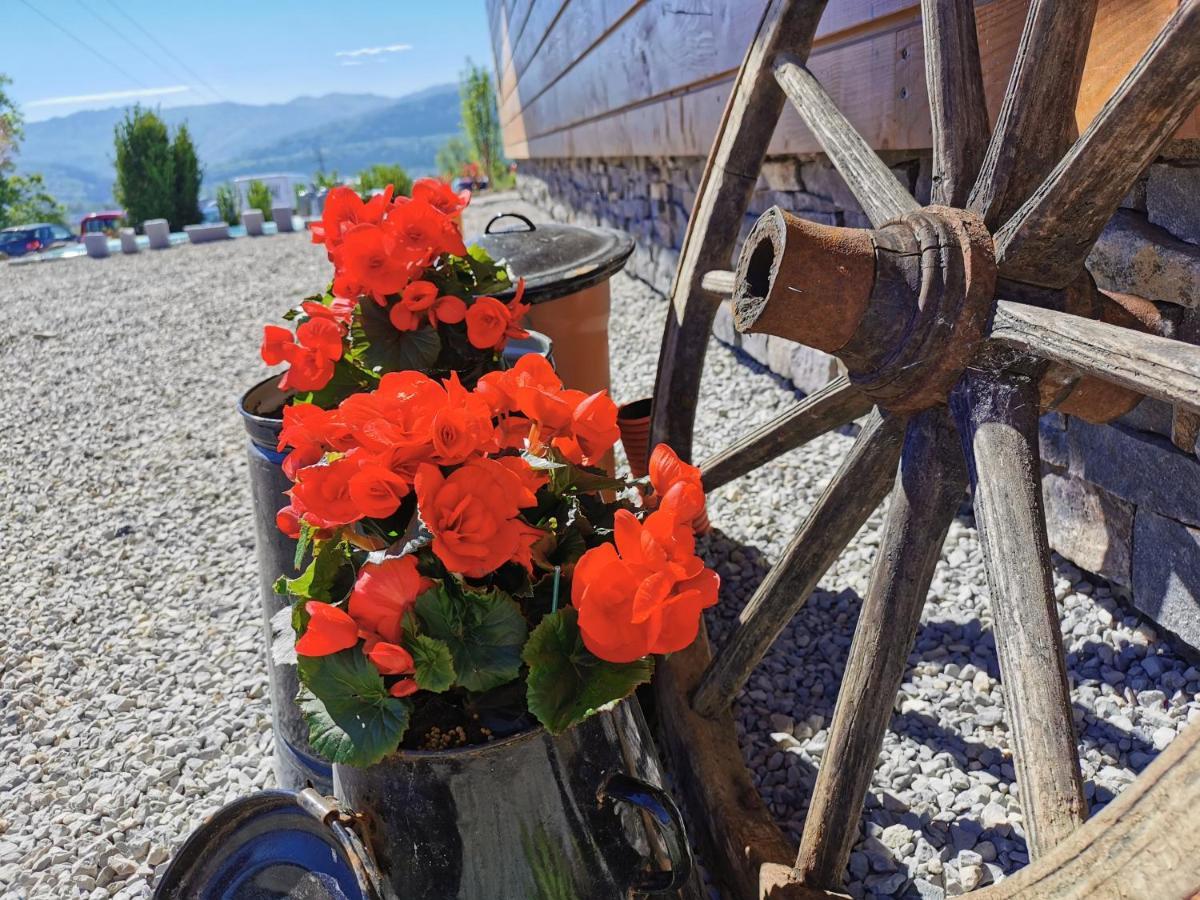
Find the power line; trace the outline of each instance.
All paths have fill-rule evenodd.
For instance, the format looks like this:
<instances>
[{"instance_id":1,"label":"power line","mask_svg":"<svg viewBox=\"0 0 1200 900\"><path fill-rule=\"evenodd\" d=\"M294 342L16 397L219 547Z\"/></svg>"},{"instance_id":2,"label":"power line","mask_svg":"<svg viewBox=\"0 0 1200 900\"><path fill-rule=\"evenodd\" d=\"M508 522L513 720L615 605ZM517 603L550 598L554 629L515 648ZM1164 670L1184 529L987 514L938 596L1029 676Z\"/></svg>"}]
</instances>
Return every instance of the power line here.
<instances>
[{"instance_id":1,"label":"power line","mask_svg":"<svg viewBox=\"0 0 1200 900\"><path fill-rule=\"evenodd\" d=\"M140 32L169 58L175 62L184 72L221 101L230 102L226 97L214 88L180 58L162 44L135 19L125 12L114 0L110 0L110 6Z\"/></svg>"},{"instance_id":2,"label":"power line","mask_svg":"<svg viewBox=\"0 0 1200 900\"><path fill-rule=\"evenodd\" d=\"M140 54L153 65L160 69L171 79L179 79L178 71L170 71L161 60L151 56L147 51L109 21L99 14L94 7L95 3L86 3L82 0L76 0L79 4L111 31Z\"/></svg>"},{"instance_id":3,"label":"power line","mask_svg":"<svg viewBox=\"0 0 1200 900\"><path fill-rule=\"evenodd\" d=\"M149 87L143 81L130 73L118 64L51 18L27 0L20 0L21 3L50 24L79 44L108 65L141 87Z\"/></svg>"}]
</instances>

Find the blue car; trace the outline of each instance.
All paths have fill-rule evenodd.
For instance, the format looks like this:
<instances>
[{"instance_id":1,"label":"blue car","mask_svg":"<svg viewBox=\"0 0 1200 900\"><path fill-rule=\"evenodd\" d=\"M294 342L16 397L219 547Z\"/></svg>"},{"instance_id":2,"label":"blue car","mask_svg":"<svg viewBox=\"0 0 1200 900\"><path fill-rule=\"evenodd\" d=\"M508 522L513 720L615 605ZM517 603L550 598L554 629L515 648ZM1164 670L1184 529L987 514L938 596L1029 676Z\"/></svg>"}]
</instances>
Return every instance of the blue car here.
<instances>
[{"instance_id":1,"label":"blue car","mask_svg":"<svg viewBox=\"0 0 1200 900\"><path fill-rule=\"evenodd\" d=\"M0 230L0 253L10 257L17 257L33 252L39 252L74 241L75 237L70 230L61 225L49 223L38 223L29 225L8 227Z\"/></svg>"}]
</instances>

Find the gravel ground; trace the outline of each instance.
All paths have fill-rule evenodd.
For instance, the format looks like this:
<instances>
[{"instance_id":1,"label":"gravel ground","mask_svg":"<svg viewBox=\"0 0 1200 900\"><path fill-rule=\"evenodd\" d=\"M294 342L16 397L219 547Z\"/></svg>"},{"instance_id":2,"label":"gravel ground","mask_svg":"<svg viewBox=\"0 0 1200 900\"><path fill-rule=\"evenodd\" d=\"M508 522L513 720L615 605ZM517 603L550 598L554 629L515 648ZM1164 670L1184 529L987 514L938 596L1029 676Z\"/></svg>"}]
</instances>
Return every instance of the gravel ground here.
<instances>
[{"instance_id":1,"label":"gravel ground","mask_svg":"<svg viewBox=\"0 0 1200 900\"><path fill-rule=\"evenodd\" d=\"M146 896L158 870L191 829L218 805L271 782L269 712L241 426L233 409L238 395L262 374L255 350L261 325L327 277L321 252L299 236L281 236L116 258L5 268L0 297L10 316L0 328L0 369L8 383L22 385L5 409L0 488L13 498L0 535L0 563L9 580L0 607L8 626L0 631L0 896L36 898ZM980 552L974 525L962 518L951 529L846 877L854 897L939 897L1003 877L1026 861ZM1057 574L1088 796L1097 809L1130 781L1188 721L1200 719L1200 672L1117 602L1109 588L1060 561ZM745 753L779 821L797 840L881 524L873 517L754 676L736 707ZM852 437L833 433L718 491L710 504L715 530L703 547L725 582L724 600L708 621L718 642L840 462ZM713 342L706 369L696 455L703 456L795 402L778 380ZM621 275L614 281L613 364L618 402L649 394L666 304L642 283ZM522 208L504 197L474 206L468 232L499 208Z\"/></svg>"}]
</instances>

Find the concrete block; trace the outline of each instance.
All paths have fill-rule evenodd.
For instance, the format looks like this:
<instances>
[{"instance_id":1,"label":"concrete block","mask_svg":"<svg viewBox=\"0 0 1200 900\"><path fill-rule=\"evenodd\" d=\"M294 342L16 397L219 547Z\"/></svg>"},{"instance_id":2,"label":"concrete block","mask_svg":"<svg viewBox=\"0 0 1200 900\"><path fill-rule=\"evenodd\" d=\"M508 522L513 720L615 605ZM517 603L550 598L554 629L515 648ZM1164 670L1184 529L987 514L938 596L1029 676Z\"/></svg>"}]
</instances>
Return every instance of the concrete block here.
<instances>
[{"instance_id":1,"label":"concrete block","mask_svg":"<svg viewBox=\"0 0 1200 900\"><path fill-rule=\"evenodd\" d=\"M764 163L761 173L761 177L770 191L799 191L803 189L799 175L797 159L781 159L779 160L768 160Z\"/></svg>"},{"instance_id":2,"label":"concrete block","mask_svg":"<svg viewBox=\"0 0 1200 900\"><path fill-rule=\"evenodd\" d=\"M827 160L816 160L802 164L800 171L804 191L830 201L836 206L847 211L862 212L859 204L842 177Z\"/></svg>"},{"instance_id":3,"label":"concrete block","mask_svg":"<svg viewBox=\"0 0 1200 900\"><path fill-rule=\"evenodd\" d=\"M250 209L242 212L241 216L241 220L246 230L247 236L259 236L263 235L264 216L262 211L258 209Z\"/></svg>"},{"instance_id":4,"label":"concrete block","mask_svg":"<svg viewBox=\"0 0 1200 900\"><path fill-rule=\"evenodd\" d=\"M1144 398L1133 410L1118 419L1118 423L1132 430L1154 433L1167 438L1171 438L1173 413L1170 405L1154 398Z\"/></svg>"},{"instance_id":5,"label":"concrete block","mask_svg":"<svg viewBox=\"0 0 1200 900\"><path fill-rule=\"evenodd\" d=\"M219 223L192 225L185 226L184 231L192 244L199 244L221 240L230 239L228 223L223 222Z\"/></svg>"},{"instance_id":6,"label":"concrete block","mask_svg":"<svg viewBox=\"0 0 1200 900\"><path fill-rule=\"evenodd\" d=\"M149 240L150 249L167 249L170 245L169 237L170 233L168 221L162 218L147 220L143 223L143 229Z\"/></svg>"},{"instance_id":7,"label":"concrete block","mask_svg":"<svg viewBox=\"0 0 1200 900\"><path fill-rule=\"evenodd\" d=\"M754 360L765 366L768 362L768 351L767 347L768 339L767 334L741 334L741 349Z\"/></svg>"},{"instance_id":8,"label":"concrete block","mask_svg":"<svg viewBox=\"0 0 1200 900\"><path fill-rule=\"evenodd\" d=\"M108 235L101 233L90 233L83 236L86 250L88 256L94 258L104 258L109 256L109 239Z\"/></svg>"},{"instance_id":9,"label":"concrete block","mask_svg":"<svg viewBox=\"0 0 1200 900\"><path fill-rule=\"evenodd\" d=\"M1135 519L1133 550L1133 601L1137 608L1194 647L1200 646L1200 530L1139 507Z\"/></svg>"},{"instance_id":10,"label":"concrete block","mask_svg":"<svg viewBox=\"0 0 1200 900\"><path fill-rule=\"evenodd\" d=\"M1167 230L1176 237L1193 244L1200 244L1200 166L1160 164L1150 166L1146 184L1146 208L1149 221Z\"/></svg>"},{"instance_id":11,"label":"concrete block","mask_svg":"<svg viewBox=\"0 0 1200 900\"><path fill-rule=\"evenodd\" d=\"M741 347L741 336L734 327L732 313L728 303L721 303L718 307L714 318L713 333L717 339L732 347Z\"/></svg>"},{"instance_id":12,"label":"concrete block","mask_svg":"<svg viewBox=\"0 0 1200 900\"><path fill-rule=\"evenodd\" d=\"M1070 463L1070 459L1067 430L1063 421L1064 417L1055 413L1042 415L1039 424L1040 448L1042 463L1060 469L1066 469Z\"/></svg>"},{"instance_id":13,"label":"concrete block","mask_svg":"<svg viewBox=\"0 0 1200 900\"><path fill-rule=\"evenodd\" d=\"M133 254L139 252L140 249L137 240L136 231L132 228L127 227L121 228L119 232L122 252L126 254Z\"/></svg>"},{"instance_id":14,"label":"concrete block","mask_svg":"<svg viewBox=\"0 0 1200 900\"><path fill-rule=\"evenodd\" d=\"M274 207L272 210L273 219L279 233L294 232L293 219L293 211L291 206L284 206Z\"/></svg>"},{"instance_id":15,"label":"concrete block","mask_svg":"<svg viewBox=\"0 0 1200 900\"><path fill-rule=\"evenodd\" d=\"M1106 227L1087 260L1087 266L1101 288L1136 294L1152 300L1190 307L1200 306L1200 248L1174 237L1171 233L1150 223L1142 214L1128 210L1118 210Z\"/></svg>"},{"instance_id":16,"label":"concrete block","mask_svg":"<svg viewBox=\"0 0 1200 900\"><path fill-rule=\"evenodd\" d=\"M1072 473L1145 510L1181 521L1192 526L1200 526L1200 461L1193 455L1182 452L1162 436L1133 431L1117 425L1095 425L1073 418L1067 431L1070 450L1070 468Z\"/></svg>"},{"instance_id":17,"label":"concrete block","mask_svg":"<svg viewBox=\"0 0 1200 900\"><path fill-rule=\"evenodd\" d=\"M1089 482L1079 478L1051 473L1044 473L1042 483L1049 543L1056 551L1082 568L1128 587L1131 583L1131 549L1133 545L1134 505L1118 498Z\"/></svg>"},{"instance_id":18,"label":"concrete block","mask_svg":"<svg viewBox=\"0 0 1200 900\"><path fill-rule=\"evenodd\" d=\"M790 377L795 387L807 395L819 389L842 373L842 366L836 358L817 349L795 343L789 364Z\"/></svg>"},{"instance_id":19,"label":"concrete block","mask_svg":"<svg viewBox=\"0 0 1200 900\"><path fill-rule=\"evenodd\" d=\"M784 379L791 380L791 358L795 349L799 345L795 342L774 335L768 336L767 349L767 365L770 370Z\"/></svg>"}]
</instances>

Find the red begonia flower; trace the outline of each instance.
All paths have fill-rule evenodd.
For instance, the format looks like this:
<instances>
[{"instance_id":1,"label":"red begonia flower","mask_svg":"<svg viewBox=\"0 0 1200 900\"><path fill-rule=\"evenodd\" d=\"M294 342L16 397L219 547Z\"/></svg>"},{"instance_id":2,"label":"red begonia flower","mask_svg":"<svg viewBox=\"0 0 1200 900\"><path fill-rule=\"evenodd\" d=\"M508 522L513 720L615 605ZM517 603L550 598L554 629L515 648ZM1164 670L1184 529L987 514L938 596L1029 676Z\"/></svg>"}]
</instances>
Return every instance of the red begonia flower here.
<instances>
[{"instance_id":1,"label":"red begonia flower","mask_svg":"<svg viewBox=\"0 0 1200 900\"><path fill-rule=\"evenodd\" d=\"M308 601L305 608L310 617L303 634L296 643L295 648L299 655L313 657L329 655L354 646L357 642L359 629L354 619L341 609L330 604L316 601Z\"/></svg>"},{"instance_id":2,"label":"red begonia flower","mask_svg":"<svg viewBox=\"0 0 1200 900\"><path fill-rule=\"evenodd\" d=\"M358 192L346 186L335 187L327 194L321 222L313 224L311 231L313 243L325 243L330 260L334 259L347 231L359 224L380 224L392 200L393 188L389 185L384 192L364 202Z\"/></svg>"},{"instance_id":3,"label":"red begonia flower","mask_svg":"<svg viewBox=\"0 0 1200 900\"><path fill-rule=\"evenodd\" d=\"M383 675L396 675L412 673L414 669L414 661L411 655L400 645L386 641L376 641L367 653L368 658Z\"/></svg>"},{"instance_id":4,"label":"red begonia flower","mask_svg":"<svg viewBox=\"0 0 1200 900\"><path fill-rule=\"evenodd\" d=\"M345 232L338 254L338 269L335 281L335 292L340 296L370 295L378 303L383 304L387 296L400 293L410 280L420 263L418 257L398 241L386 227L374 224L356 225Z\"/></svg>"},{"instance_id":5,"label":"red begonia flower","mask_svg":"<svg viewBox=\"0 0 1200 900\"><path fill-rule=\"evenodd\" d=\"M290 366L278 383L283 390L318 391L325 387L334 375L334 361L316 350L310 348L296 347L289 357Z\"/></svg>"},{"instance_id":6,"label":"red begonia flower","mask_svg":"<svg viewBox=\"0 0 1200 900\"><path fill-rule=\"evenodd\" d=\"M359 463L351 454L322 465L309 466L298 471L296 481L291 491L292 503L306 523L319 528L333 528L354 522L363 517L358 504L351 495L349 485L351 480L358 471Z\"/></svg>"},{"instance_id":7,"label":"red begonia flower","mask_svg":"<svg viewBox=\"0 0 1200 900\"><path fill-rule=\"evenodd\" d=\"M397 643L403 636L402 623L403 617L414 605L418 596L431 587L433 583L419 574L415 556L388 557L380 563L366 563L358 574L349 602L350 613L360 626L378 635L384 640Z\"/></svg>"},{"instance_id":8,"label":"red begonia flower","mask_svg":"<svg viewBox=\"0 0 1200 900\"><path fill-rule=\"evenodd\" d=\"M394 514L399 507L402 500L409 492L409 483L403 478L379 463L370 462L362 465L349 481L348 488L350 496L364 517L382 519Z\"/></svg>"},{"instance_id":9,"label":"red begonia flower","mask_svg":"<svg viewBox=\"0 0 1200 900\"><path fill-rule=\"evenodd\" d=\"M414 679L406 678L398 681L389 688L389 694L394 697L399 698L407 697L415 693L419 690L419 686Z\"/></svg>"},{"instance_id":10,"label":"red begonia flower","mask_svg":"<svg viewBox=\"0 0 1200 900\"><path fill-rule=\"evenodd\" d=\"M517 520L519 506L526 491L517 475L493 459L477 458L469 461L446 477L435 465L425 464L419 468L414 482L421 519L433 535L432 550L450 571L474 578L485 576L519 554L529 526Z\"/></svg>"},{"instance_id":11,"label":"red begonia flower","mask_svg":"<svg viewBox=\"0 0 1200 900\"><path fill-rule=\"evenodd\" d=\"M265 325L264 330L264 336L260 351L261 357L267 365L278 365L288 359L295 345L295 340L291 331L280 326L272 325Z\"/></svg>"},{"instance_id":12,"label":"red begonia flower","mask_svg":"<svg viewBox=\"0 0 1200 900\"><path fill-rule=\"evenodd\" d=\"M468 339L473 346L479 349L499 349L504 345L511 321L508 308L503 302L491 297L479 297L467 310L465 316Z\"/></svg>"},{"instance_id":13,"label":"red begonia flower","mask_svg":"<svg viewBox=\"0 0 1200 900\"><path fill-rule=\"evenodd\" d=\"M452 217L462 212L470 202L471 194L469 190L464 190L456 193L450 185L438 179L432 178L423 178L415 181L412 187L411 194L412 199L427 203L444 214Z\"/></svg>"}]
</instances>

